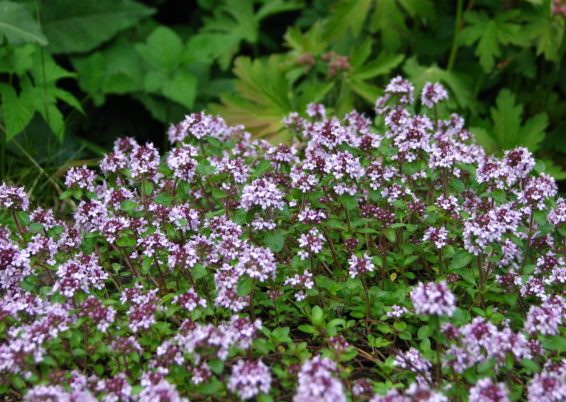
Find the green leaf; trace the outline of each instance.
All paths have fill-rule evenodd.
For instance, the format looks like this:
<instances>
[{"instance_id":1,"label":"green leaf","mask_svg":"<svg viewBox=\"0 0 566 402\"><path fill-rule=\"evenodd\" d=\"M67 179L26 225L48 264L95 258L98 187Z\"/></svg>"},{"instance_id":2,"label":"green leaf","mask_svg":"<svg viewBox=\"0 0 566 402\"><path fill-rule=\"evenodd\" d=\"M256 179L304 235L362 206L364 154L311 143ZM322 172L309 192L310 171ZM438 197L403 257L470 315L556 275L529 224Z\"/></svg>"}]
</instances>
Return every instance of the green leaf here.
<instances>
[{"instance_id":1,"label":"green leaf","mask_svg":"<svg viewBox=\"0 0 566 402\"><path fill-rule=\"evenodd\" d=\"M495 19L490 19L485 12L466 12L465 19L469 25L462 30L459 36L459 40L468 46L477 43L475 54L479 57L481 65L486 72L490 72L493 68L495 64L495 59L501 55L501 50L500 45L515 44L523 47L529 43L529 34L522 26L512 21L519 15L516 10L496 14Z\"/></svg>"},{"instance_id":2,"label":"green leaf","mask_svg":"<svg viewBox=\"0 0 566 402\"><path fill-rule=\"evenodd\" d=\"M76 57L71 60L76 70L82 72L78 75L80 88L95 97L95 101L100 101L105 94L122 94L140 91L144 89L144 80L143 61L141 57L128 40L121 38L102 51L93 53L85 57Z\"/></svg>"},{"instance_id":3,"label":"green leaf","mask_svg":"<svg viewBox=\"0 0 566 402\"><path fill-rule=\"evenodd\" d=\"M302 1L290 0L271 0L264 3L258 11L255 18L258 20L262 20L272 15L295 10L301 9L304 5Z\"/></svg>"},{"instance_id":4,"label":"green leaf","mask_svg":"<svg viewBox=\"0 0 566 402\"><path fill-rule=\"evenodd\" d=\"M0 72L10 73L18 75L22 75L26 72L29 71L33 63L33 57L36 50L36 46L32 44L26 44L28 45L16 46L6 46L0 48Z\"/></svg>"},{"instance_id":5,"label":"green leaf","mask_svg":"<svg viewBox=\"0 0 566 402\"><path fill-rule=\"evenodd\" d=\"M114 37L117 33L135 25L141 19L154 13L153 9L132 0L41 0L41 22L46 35L49 40L49 48L52 53L88 52Z\"/></svg>"},{"instance_id":6,"label":"green leaf","mask_svg":"<svg viewBox=\"0 0 566 402\"><path fill-rule=\"evenodd\" d=\"M542 337L541 342L544 348L552 351L556 351L561 353L566 352L566 338L562 336L556 335L558 336L546 336Z\"/></svg>"},{"instance_id":7,"label":"green leaf","mask_svg":"<svg viewBox=\"0 0 566 402\"><path fill-rule=\"evenodd\" d=\"M197 89L197 80L194 75L187 71L179 70L171 80L167 80L163 83L162 92L164 96L185 106L190 109L192 108L196 97Z\"/></svg>"},{"instance_id":8,"label":"green leaf","mask_svg":"<svg viewBox=\"0 0 566 402\"><path fill-rule=\"evenodd\" d=\"M215 8L213 18L205 18L204 26L197 36L191 43L192 53L199 50L200 46L195 45L203 45L206 55L218 61L222 69L227 69L230 65L231 60L238 51L242 42L247 42L252 45L257 43L259 38L259 24L261 20L271 15L294 10L302 7L302 2L298 1L272 0L265 2L259 10L254 12L254 0L223 0L219 6Z\"/></svg>"},{"instance_id":9,"label":"green leaf","mask_svg":"<svg viewBox=\"0 0 566 402\"><path fill-rule=\"evenodd\" d=\"M479 127L470 127L470 131L473 135L479 144L489 153L495 153L499 148L497 143L491 136L485 128Z\"/></svg>"},{"instance_id":10,"label":"green leaf","mask_svg":"<svg viewBox=\"0 0 566 402\"><path fill-rule=\"evenodd\" d=\"M389 51L395 51L401 46L403 38L408 32L403 13L401 9L395 0L378 0L376 4L371 23L371 28L373 32L379 31L382 38L384 48Z\"/></svg>"},{"instance_id":11,"label":"green leaf","mask_svg":"<svg viewBox=\"0 0 566 402\"><path fill-rule=\"evenodd\" d=\"M10 141L17 134L24 130L33 117L36 111L32 92L28 90L24 90L18 95L14 89L14 88L8 85L2 85L0 88L0 92L2 95L2 108L4 124L6 129L7 136L6 141Z\"/></svg>"},{"instance_id":12,"label":"green leaf","mask_svg":"<svg viewBox=\"0 0 566 402\"><path fill-rule=\"evenodd\" d=\"M539 14L534 16L533 20L529 27L536 41L536 51L537 55L543 54L546 59L555 62L560 62L560 50L562 42L564 38L565 24L565 18L553 18L551 15Z\"/></svg>"},{"instance_id":13,"label":"green leaf","mask_svg":"<svg viewBox=\"0 0 566 402\"><path fill-rule=\"evenodd\" d=\"M277 230L275 231L270 231L265 234L264 240L266 245L274 252L278 252L282 250L284 246L285 241L285 237L283 235L281 231Z\"/></svg>"},{"instance_id":14,"label":"green leaf","mask_svg":"<svg viewBox=\"0 0 566 402\"><path fill-rule=\"evenodd\" d=\"M516 102L514 94L506 89L500 91L496 101L496 107L491 109L491 115L493 122L493 137L499 146L500 150L513 148L519 145L525 145L532 151L536 151L544 138L546 128L548 124L548 120L546 114L539 114L526 121L525 125L521 125L523 106L514 102Z\"/></svg>"},{"instance_id":15,"label":"green leaf","mask_svg":"<svg viewBox=\"0 0 566 402\"><path fill-rule=\"evenodd\" d=\"M0 1L0 44L2 44L4 36L10 45L21 45L27 43L36 43L43 46L48 44L47 39L43 33L39 24L34 19L31 13L24 4L10 1Z\"/></svg>"},{"instance_id":16,"label":"green leaf","mask_svg":"<svg viewBox=\"0 0 566 402\"><path fill-rule=\"evenodd\" d=\"M358 37L363 27L373 0L340 0L336 6L332 13L325 26L325 37L327 40L331 40L342 37L350 31L354 37Z\"/></svg>"},{"instance_id":17,"label":"green leaf","mask_svg":"<svg viewBox=\"0 0 566 402\"><path fill-rule=\"evenodd\" d=\"M449 268L453 270L458 270L465 267L466 266L470 263L472 259L472 255L464 251L460 251L462 252L457 253L452 259L450 263Z\"/></svg>"},{"instance_id":18,"label":"green leaf","mask_svg":"<svg viewBox=\"0 0 566 402\"><path fill-rule=\"evenodd\" d=\"M405 56L400 54L387 54L382 51L376 59L354 70L352 76L358 79L364 80L389 73L403 62Z\"/></svg>"},{"instance_id":19,"label":"green leaf","mask_svg":"<svg viewBox=\"0 0 566 402\"><path fill-rule=\"evenodd\" d=\"M177 34L169 28L164 26L158 26L148 37L145 43L136 45L136 49L143 59L153 67L165 70L169 70L173 69L177 66L181 59L183 51L183 43Z\"/></svg>"},{"instance_id":20,"label":"green leaf","mask_svg":"<svg viewBox=\"0 0 566 402\"><path fill-rule=\"evenodd\" d=\"M236 58L234 72L238 79L234 85L234 92L221 97L222 105L213 105L209 108L211 112L221 114L229 124L243 124L251 132L260 137L273 137L279 133L283 127L282 118L294 110L291 98L289 82L282 67L284 59L278 55L272 55L266 60L251 60L246 57ZM256 112L262 110L261 114Z\"/></svg>"},{"instance_id":21,"label":"green leaf","mask_svg":"<svg viewBox=\"0 0 566 402\"><path fill-rule=\"evenodd\" d=\"M314 325L318 325L322 324L324 315L322 309L317 305L315 305L312 309L311 314L311 318L312 322Z\"/></svg>"},{"instance_id":22,"label":"green leaf","mask_svg":"<svg viewBox=\"0 0 566 402\"><path fill-rule=\"evenodd\" d=\"M237 291L237 295L241 297L248 295L252 292L254 285L254 280L247 276L243 276L238 282Z\"/></svg>"}]
</instances>

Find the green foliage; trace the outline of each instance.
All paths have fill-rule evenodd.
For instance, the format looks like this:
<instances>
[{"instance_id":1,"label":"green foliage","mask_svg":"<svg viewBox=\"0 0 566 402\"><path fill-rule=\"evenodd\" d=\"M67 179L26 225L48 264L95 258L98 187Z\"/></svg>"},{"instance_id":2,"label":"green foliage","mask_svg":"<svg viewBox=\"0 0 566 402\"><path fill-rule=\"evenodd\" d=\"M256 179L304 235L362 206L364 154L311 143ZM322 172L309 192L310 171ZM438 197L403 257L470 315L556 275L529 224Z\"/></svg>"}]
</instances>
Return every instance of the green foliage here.
<instances>
[{"instance_id":1,"label":"green foliage","mask_svg":"<svg viewBox=\"0 0 566 402\"><path fill-rule=\"evenodd\" d=\"M83 0L79 1L59 0L40 0L41 24L46 35L49 39L48 50L52 53L73 53L90 51L114 37L117 33L133 26L143 18L153 14L154 10L131 0Z\"/></svg>"},{"instance_id":2,"label":"green foliage","mask_svg":"<svg viewBox=\"0 0 566 402\"><path fill-rule=\"evenodd\" d=\"M342 115L354 108L366 113L371 110L382 86L394 76L403 75L414 81L417 91L428 81L441 81L449 90L450 99L438 112L443 116L462 111L483 147L497 154L520 143L535 151L557 178L566 166L566 125L563 116L566 112L565 16L553 13L550 0L502 2L456 0L451 2L429 0L199 0L193 7L170 0L44 0L30 1L0 0L0 174L18 182L29 175L17 173L23 159L29 161L37 173L46 168L54 173L47 182L59 182L61 171L59 164L70 159L97 157L116 135L137 135L161 146L167 125L191 111L207 110L221 113L230 123L246 125L252 134L275 141L290 141L294 134L285 130L281 119L294 110L302 114L309 102L325 103L329 112ZM53 151L67 145L64 159Z\"/></svg>"},{"instance_id":3,"label":"green foliage","mask_svg":"<svg viewBox=\"0 0 566 402\"><path fill-rule=\"evenodd\" d=\"M19 45L27 43L37 43L40 45L47 45L47 40L42 31L39 25L33 18L31 14L23 4L5 0L0 2L0 45L5 38L10 45Z\"/></svg>"},{"instance_id":4,"label":"green foliage","mask_svg":"<svg viewBox=\"0 0 566 402\"><path fill-rule=\"evenodd\" d=\"M222 96L222 105L211 109L220 112L232 123L246 124L254 134L277 141L291 138L294 134L284 130L281 120L288 112L289 103L294 111L305 112L301 93L311 94L310 102L321 102L341 116L353 107L368 111L380 94L378 87L400 72L413 81L418 92L426 82L440 81L449 89L450 100L441 114L464 110L483 146L496 154L521 144L545 158L564 159L557 156L557 148L549 145L564 136L565 127L561 117L566 109L566 85L558 80L566 74L562 60L566 47L563 39L565 18L561 15L552 13L549 1L523 2L504 7L497 2L445 2L405 0L340 0L327 2L321 1L303 14L311 26L305 31L298 26L289 27L285 36L285 43L289 50L266 62L236 60L235 68L237 94ZM317 4L329 4L328 11L312 16ZM277 90L273 90L264 82L269 76L276 82ZM540 96L528 96L528 91L536 91ZM546 137L548 130L556 140ZM561 170L556 166L555 173Z\"/></svg>"}]
</instances>

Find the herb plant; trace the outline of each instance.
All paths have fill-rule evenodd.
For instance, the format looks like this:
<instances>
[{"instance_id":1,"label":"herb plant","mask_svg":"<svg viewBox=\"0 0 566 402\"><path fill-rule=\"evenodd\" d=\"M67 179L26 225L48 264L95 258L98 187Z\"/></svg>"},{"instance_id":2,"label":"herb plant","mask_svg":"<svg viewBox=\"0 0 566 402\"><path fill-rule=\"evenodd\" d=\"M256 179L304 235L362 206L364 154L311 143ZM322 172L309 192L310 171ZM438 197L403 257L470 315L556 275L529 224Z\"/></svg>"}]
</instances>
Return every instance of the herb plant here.
<instances>
[{"instance_id":1,"label":"herb plant","mask_svg":"<svg viewBox=\"0 0 566 402\"><path fill-rule=\"evenodd\" d=\"M447 112L448 91L439 83L427 83L419 94L405 78L395 77L375 104L376 123L354 110L341 119L328 114L323 104L308 104L306 119L294 113L283 124L295 133L294 145L274 145L253 138L242 126L228 126L221 117L194 112L167 131L172 148L163 158L151 143L140 144L131 138L119 139L97 168L73 167L66 173L64 199L73 219L60 216L61 211L32 206L24 189L4 184L0 187L1 226L0 233L0 391L4 397L28 400L180 401L190 399L329 401L562 401L566 396L565 286L566 278L566 200L557 198L555 179L541 172L530 152L524 146L506 151L502 159L489 155L475 142L462 117Z\"/></svg>"}]
</instances>

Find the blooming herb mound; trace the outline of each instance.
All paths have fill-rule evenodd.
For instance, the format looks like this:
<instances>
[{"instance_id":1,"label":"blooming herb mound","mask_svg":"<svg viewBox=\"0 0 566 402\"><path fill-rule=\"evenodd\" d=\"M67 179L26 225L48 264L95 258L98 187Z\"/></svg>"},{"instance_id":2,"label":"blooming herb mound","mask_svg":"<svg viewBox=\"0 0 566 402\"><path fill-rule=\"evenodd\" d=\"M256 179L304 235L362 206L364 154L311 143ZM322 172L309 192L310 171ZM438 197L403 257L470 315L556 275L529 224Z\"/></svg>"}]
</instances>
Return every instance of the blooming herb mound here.
<instances>
[{"instance_id":1,"label":"blooming herb mound","mask_svg":"<svg viewBox=\"0 0 566 402\"><path fill-rule=\"evenodd\" d=\"M73 209L69 218L59 209L33 208L24 189L2 184L0 193L0 333L0 396L4 399L35 401L185 401L189 400L386 401L566 401L565 285L566 281L566 200L558 198L554 179L541 172L531 154L523 147L508 151L500 158L486 154L474 141L461 116L445 114L446 90L438 83L426 84L420 97L409 82L398 76L385 89L384 96L377 100L375 121L353 111L342 119L328 116L323 105L310 104L305 118L295 113L284 120L296 134L296 144L275 146L252 138L242 127L230 127L220 118L196 112L168 130L173 149L163 157L152 144L139 144L131 138L119 139L97 169L70 168L62 200Z\"/></svg>"}]
</instances>

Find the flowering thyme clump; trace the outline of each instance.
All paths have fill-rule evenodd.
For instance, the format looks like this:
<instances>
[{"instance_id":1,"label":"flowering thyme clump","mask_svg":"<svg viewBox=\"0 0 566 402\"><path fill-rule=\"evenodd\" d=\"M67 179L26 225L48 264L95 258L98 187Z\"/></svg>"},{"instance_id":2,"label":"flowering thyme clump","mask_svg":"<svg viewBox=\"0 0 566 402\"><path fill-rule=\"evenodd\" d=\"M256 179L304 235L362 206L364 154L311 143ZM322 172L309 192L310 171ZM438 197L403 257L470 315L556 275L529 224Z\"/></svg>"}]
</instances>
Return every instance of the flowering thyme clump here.
<instances>
[{"instance_id":1,"label":"flowering thyme clump","mask_svg":"<svg viewBox=\"0 0 566 402\"><path fill-rule=\"evenodd\" d=\"M445 281L438 283L429 283L427 284L419 283L416 288L411 291L411 300L417 314L430 315L440 315L453 316L455 309L455 297L447 286Z\"/></svg>"},{"instance_id":2,"label":"flowering thyme clump","mask_svg":"<svg viewBox=\"0 0 566 402\"><path fill-rule=\"evenodd\" d=\"M566 200L555 197L558 190L553 178L538 171L532 154L523 146L505 152L501 157L489 155L476 144L463 118L449 111L447 90L438 83L426 83L421 92L403 77L395 77L375 104L376 117L352 111L340 119L319 103L286 117L284 125L297 135L290 144L271 144L254 138L241 126L230 126L220 117L194 112L167 130L172 149L163 156L153 144L140 144L133 138L118 139L98 167L69 168L65 180L71 210L32 205L24 188L0 184L0 399L78 401L292 400L296 402L329 401L560 401L566 400L566 362L562 352L566 318ZM333 54L328 60L335 73L351 68L344 60Z\"/></svg>"}]
</instances>

